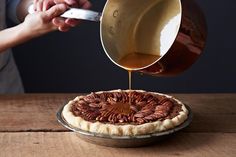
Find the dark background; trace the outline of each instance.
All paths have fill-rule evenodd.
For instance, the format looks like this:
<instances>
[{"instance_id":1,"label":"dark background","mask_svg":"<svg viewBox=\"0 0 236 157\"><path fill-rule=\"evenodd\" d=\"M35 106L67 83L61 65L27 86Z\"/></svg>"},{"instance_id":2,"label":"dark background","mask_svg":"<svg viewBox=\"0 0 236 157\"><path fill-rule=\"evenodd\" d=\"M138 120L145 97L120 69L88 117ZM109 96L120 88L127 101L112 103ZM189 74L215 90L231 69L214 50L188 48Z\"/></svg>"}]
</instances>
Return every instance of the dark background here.
<instances>
[{"instance_id":1,"label":"dark background","mask_svg":"<svg viewBox=\"0 0 236 157\"><path fill-rule=\"evenodd\" d=\"M85 22L79 26L66 33L55 32L34 40L18 47L14 48L14 55L22 77L26 92L86 92L115 89L119 88L124 89L128 89L128 79L126 71L114 65L106 56L101 45L99 31L99 23ZM204 93L211 92L236 92L236 45L235 41L236 33L236 4L235 0L228 0L224 1L220 0L209 1L203 0L196 0L205 13L208 25L208 39L206 48L203 54L197 62L192 67L182 74L175 77L154 77L145 75L135 74L133 78L133 88L140 89L163 92L180 92L184 93L189 92L193 93L198 92ZM101 11L106 0L91 0L93 3L93 10Z\"/></svg>"}]
</instances>

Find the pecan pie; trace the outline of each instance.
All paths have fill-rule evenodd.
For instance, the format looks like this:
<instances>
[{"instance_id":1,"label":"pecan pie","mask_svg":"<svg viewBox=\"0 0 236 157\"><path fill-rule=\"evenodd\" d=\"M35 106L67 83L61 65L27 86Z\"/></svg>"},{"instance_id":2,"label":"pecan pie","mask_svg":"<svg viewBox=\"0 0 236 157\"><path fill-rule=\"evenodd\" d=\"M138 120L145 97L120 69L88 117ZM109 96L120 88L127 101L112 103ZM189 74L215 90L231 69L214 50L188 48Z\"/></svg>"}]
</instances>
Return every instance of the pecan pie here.
<instances>
[{"instance_id":1,"label":"pecan pie","mask_svg":"<svg viewBox=\"0 0 236 157\"><path fill-rule=\"evenodd\" d=\"M158 93L142 91L143 90L114 90L112 91L105 91L93 93L83 96L79 96L74 99L67 104L64 108L62 113L64 118L68 123L74 127L87 131L91 132L111 135L124 136L130 136L147 134L155 132L159 132L167 130L179 125L186 120L188 115L188 111L183 103L176 99L170 96Z\"/></svg>"}]
</instances>

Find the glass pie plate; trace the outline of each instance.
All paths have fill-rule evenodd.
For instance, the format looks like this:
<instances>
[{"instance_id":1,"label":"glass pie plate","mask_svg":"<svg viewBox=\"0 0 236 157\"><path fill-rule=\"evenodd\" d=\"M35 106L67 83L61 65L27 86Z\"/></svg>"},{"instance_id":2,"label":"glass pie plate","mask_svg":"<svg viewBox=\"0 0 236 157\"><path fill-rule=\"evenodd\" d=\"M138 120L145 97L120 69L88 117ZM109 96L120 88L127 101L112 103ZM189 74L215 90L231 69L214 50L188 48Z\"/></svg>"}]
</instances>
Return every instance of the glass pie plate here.
<instances>
[{"instance_id":1,"label":"glass pie plate","mask_svg":"<svg viewBox=\"0 0 236 157\"><path fill-rule=\"evenodd\" d=\"M65 119L63 118L62 111L64 106L59 109L56 116L59 123L66 128L72 131L81 139L87 142L93 143L94 144L106 146L111 147L121 147L125 148L132 147L139 147L157 143L157 142L162 140L185 128L191 123L193 116L193 114L189 106L185 105L189 112L188 114L188 118L183 123L176 127L162 132L156 132L149 134L133 136L117 136L94 133L82 130L78 128L76 128L67 123Z\"/></svg>"}]
</instances>

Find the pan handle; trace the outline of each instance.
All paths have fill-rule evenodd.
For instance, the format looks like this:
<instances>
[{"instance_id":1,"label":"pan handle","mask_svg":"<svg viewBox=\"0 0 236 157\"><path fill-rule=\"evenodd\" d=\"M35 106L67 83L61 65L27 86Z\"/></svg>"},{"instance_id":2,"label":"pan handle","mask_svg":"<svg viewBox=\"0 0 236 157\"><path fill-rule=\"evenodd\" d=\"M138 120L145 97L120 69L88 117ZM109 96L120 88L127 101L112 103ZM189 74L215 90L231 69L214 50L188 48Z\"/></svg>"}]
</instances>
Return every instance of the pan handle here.
<instances>
[{"instance_id":1,"label":"pan handle","mask_svg":"<svg viewBox=\"0 0 236 157\"><path fill-rule=\"evenodd\" d=\"M71 8L69 9L61 15L59 16L66 18L78 19L82 20L86 20L90 21L99 22L101 18L102 14L101 13L89 10L75 8ZM28 11L31 15L32 14L35 12L34 9L33 4L29 6Z\"/></svg>"}]
</instances>

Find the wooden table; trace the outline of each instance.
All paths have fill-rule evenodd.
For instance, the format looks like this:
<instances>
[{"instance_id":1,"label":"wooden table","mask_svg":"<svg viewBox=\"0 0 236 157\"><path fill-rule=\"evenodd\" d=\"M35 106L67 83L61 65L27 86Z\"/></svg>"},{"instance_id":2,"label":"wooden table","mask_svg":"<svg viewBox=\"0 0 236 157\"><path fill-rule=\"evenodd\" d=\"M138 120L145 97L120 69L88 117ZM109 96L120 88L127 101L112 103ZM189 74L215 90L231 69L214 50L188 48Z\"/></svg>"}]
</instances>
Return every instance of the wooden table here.
<instances>
[{"instance_id":1,"label":"wooden table","mask_svg":"<svg viewBox=\"0 0 236 157\"><path fill-rule=\"evenodd\" d=\"M0 96L0 157L33 157L40 156L45 157L59 157L63 156L70 157L85 157L90 156L113 157L123 156L132 157L143 156L147 157L158 156L180 156L195 157L204 156L217 157L236 156L236 94L171 94L187 104L192 108L194 115L193 121L189 127L178 133L170 139L157 143L151 146L138 148L112 148L95 145L85 142L77 138L73 132L71 132L59 125L55 115L58 109L69 100L75 97L78 94L36 94L34 95L4 95Z\"/></svg>"}]
</instances>

